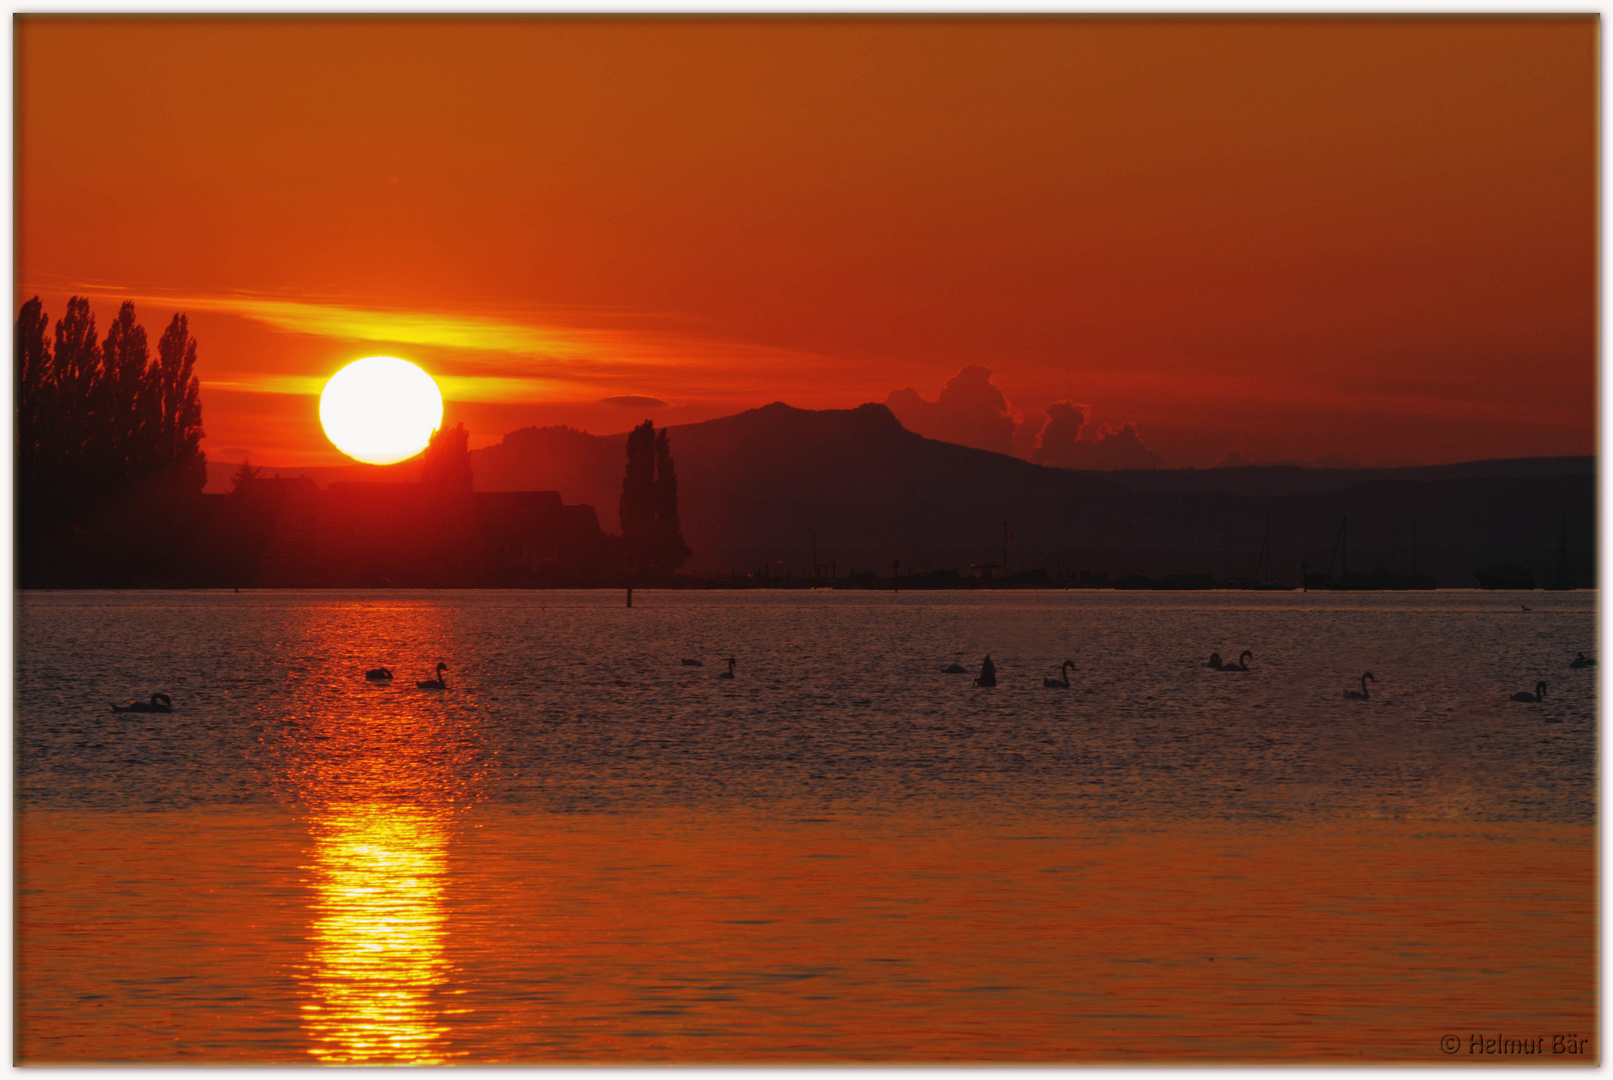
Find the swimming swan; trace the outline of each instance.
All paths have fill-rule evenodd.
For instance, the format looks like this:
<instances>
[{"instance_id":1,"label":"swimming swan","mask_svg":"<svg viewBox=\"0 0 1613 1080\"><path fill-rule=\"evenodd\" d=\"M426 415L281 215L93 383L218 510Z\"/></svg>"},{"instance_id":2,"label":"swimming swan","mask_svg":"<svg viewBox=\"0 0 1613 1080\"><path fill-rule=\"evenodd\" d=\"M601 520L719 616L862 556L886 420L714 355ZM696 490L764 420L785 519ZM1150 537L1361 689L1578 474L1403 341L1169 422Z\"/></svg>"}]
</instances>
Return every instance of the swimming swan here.
<instances>
[{"instance_id":1,"label":"swimming swan","mask_svg":"<svg viewBox=\"0 0 1613 1080\"><path fill-rule=\"evenodd\" d=\"M1346 689L1343 693L1344 698L1350 700L1370 700L1366 684L1367 680L1377 681L1374 675L1368 670L1361 678L1361 690Z\"/></svg>"},{"instance_id":2,"label":"swimming swan","mask_svg":"<svg viewBox=\"0 0 1613 1080\"><path fill-rule=\"evenodd\" d=\"M722 679L735 679L735 668L736 662L735 658L731 657L727 659L728 671L719 673L717 678Z\"/></svg>"},{"instance_id":3,"label":"swimming swan","mask_svg":"<svg viewBox=\"0 0 1613 1080\"><path fill-rule=\"evenodd\" d=\"M1044 688L1055 688L1068 689L1070 685L1068 677L1069 669L1076 667L1072 661L1066 660L1061 667L1061 679L1056 679L1044 677L1043 682Z\"/></svg>"},{"instance_id":4,"label":"swimming swan","mask_svg":"<svg viewBox=\"0 0 1613 1080\"><path fill-rule=\"evenodd\" d=\"M948 666L941 669L942 673L954 674L967 673L967 669L958 663L954 662Z\"/></svg>"},{"instance_id":5,"label":"swimming swan","mask_svg":"<svg viewBox=\"0 0 1613 1080\"><path fill-rule=\"evenodd\" d=\"M132 701L127 706L111 705L112 712L120 713L164 713L171 712L172 702L168 695L161 692L152 694L148 702Z\"/></svg>"},{"instance_id":6,"label":"swimming swan","mask_svg":"<svg viewBox=\"0 0 1613 1080\"><path fill-rule=\"evenodd\" d=\"M1207 665L1209 667L1216 670L1224 670L1224 665L1221 657L1218 652L1212 652Z\"/></svg>"},{"instance_id":7,"label":"swimming swan","mask_svg":"<svg viewBox=\"0 0 1613 1080\"><path fill-rule=\"evenodd\" d=\"M1538 702L1543 701L1546 693L1546 683L1542 681L1536 684L1536 692L1532 694L1527 692L1519 692L1511 695L1510 700L1516 702Z\"/></svg>"},{"instance_id":8,"label":"swimming swan","mask_svg":"<svg viewBox=\"0 0 1613 1080\"><path fill-rule=\"evenodd\" d=\"M1236 672L1245 672L1250 671L1244 658L1253 659L1252 651L1246 649L1240 656L1237 662L1222 665L1218 670Z\"/></svg>"},{"instance_id":9,"label":"swimming swan","mask_svg":"<svg viewBox=\"0 0 1613 1080\"><path fill-rule=\"evenodd\" d=\"M392 679L393 675L389 669L382 667L367 671L365 677L368 681L386 681Z\"/></svg>"},{"instance_id":10,"label":"swimming swan","mask_svg":"<svg viewBox=\"0 0 1613 1080\"><path fill-rule=\"evenodd\" d=\"M1597 665L1596 659L1591 658L1587 658L1581 651L1569 665L1571 669L1580 669Z\"/></svg>"},{"instance_id":11,"label":"swimming swan","mask_svg":"<svg viewBox=\"0 0 1613 1080\"><path fill-rule=\"evenodd\" d=\"M436 665L437 676L436 680L419 681L416 684L418 690L443 690L447 688L444 673L446 669L446 663L440 662Z\"/></svg>"}]
</instances>

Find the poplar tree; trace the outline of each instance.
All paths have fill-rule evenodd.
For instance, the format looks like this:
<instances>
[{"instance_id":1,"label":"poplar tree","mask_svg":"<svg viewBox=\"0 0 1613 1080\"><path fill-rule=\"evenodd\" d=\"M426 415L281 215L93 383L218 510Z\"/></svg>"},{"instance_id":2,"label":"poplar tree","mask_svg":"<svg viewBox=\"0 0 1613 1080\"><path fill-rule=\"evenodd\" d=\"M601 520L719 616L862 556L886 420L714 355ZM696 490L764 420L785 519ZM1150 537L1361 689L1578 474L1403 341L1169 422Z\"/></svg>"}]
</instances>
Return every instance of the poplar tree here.
<instances>
[{"instance_id":1,"label":"poplar tree","mask_svg":"<svg viewBox=\"0 0 1613 1080\"><path fill-rule=\"evenodd\" d=\"M635 542L642 542L653 534L655 519L655 433L652 421L646 420L629 434L627 442L627 463L619 505L620 522L623 536Z\"/></svg>"},{"instance_id":2,"label":"poplar tree","mask_svg":"<svg viewBox=\"0 0 1613 1080\"><path fill-rule=\"evenodd\" d=\"M25 303L18 317L16 332L15 402L17 415L14 427L14 466L17 470L18 494L25 502L38 496L41 442L47 438L44 428L48 418L54 413L55 386L52 377L52 356L45 335L49 323L38 297Z\"/></svg>"},{"instance_id":3,"label":"poplar tree","mask_svg":"<svg viewBox=\"0 0 1613 1080\"><path fill-rule=\"evenodd\" d=\"M74 297L68 301L64 317L55 324L55 339L51 379L55 388L56 413L48 421L55 429L53 443L46 452L53 466L75 458L81 461L94 452L94 433L97 415L103 411L101 351L96 341L96 324L87 299Z\"/></svg>"},{"instance_id":4,"label":"poplar tree","mask_svg":"<svg viewBox=\"0 0 1613 1080\"><path fill-rule=\"evenodd\" d=\"M146 332L137 321L133 304L125 301L102 342L97 342L95 320L86 298L71 297L63 318L56 322L53 349L43 339L48 319L37 296L23 305L17 320L16 447L19 482L19 524L29 528L76 516L159 474L166 499L199 494L205 483L205 456L199 447L203 433L198 380L194 372L197 347L184 315L175 315L161 339L156 363L150 362Z\"/></svg>"},{"instance_id":5,"label":"poplar tree","mask_svg":"<svg viewBox=\"0 0 1613 1080\"><path fill-rule=\"evenodd\" d=\"M627 445L627 464L619 506L623 540L630 566L637 568L673 571L686 562L691 553L682 537L677 508L677 481L666 430L657 433L652 421L646 420L629 434Z\"/></svg>"},{"instance_id":6,"label":"poplar tree","mask_svg":"<svg viewBox=\"0 0 1613 1080\"><path fill-rule=\"evenodd\" d=\"M663 428L657 435L655 447L656 455L656 471L654 501L655 518L654 533L660 551L659 560L666 569L674 570L686 562L692 553L682 538L677 502L677 482L674 462L670 453L667 430Z\"/></svg>"},{"instance_id":7,"label":"poplar tree","mask_svg":"<svg viewBox=\"0 0 1613 1080\"><path fill-rule=\"evenodd\" d=\"M202 436L199 379L194 373L198 342L189 335L187 315L175 314L158 344L159 360L156 381L157 416L156 449L159 461L176 462L201 460L200 441Z\"/></svg>"},{"instance_id":8,"label":"poplar tree","mask_svg":"<svg viewBox=\"0 0 1613 1080\"><path fill-rule=\"evenodd\" d=\"M100 427L108 441L99 455L109 488L114 490L147 471L151 450L149 437L154 417L153 387L147 377L148 348L146 334L136 321L133 302L125 301L109 328L103 346L104 422Z\"/></svg>"}]
</instances>

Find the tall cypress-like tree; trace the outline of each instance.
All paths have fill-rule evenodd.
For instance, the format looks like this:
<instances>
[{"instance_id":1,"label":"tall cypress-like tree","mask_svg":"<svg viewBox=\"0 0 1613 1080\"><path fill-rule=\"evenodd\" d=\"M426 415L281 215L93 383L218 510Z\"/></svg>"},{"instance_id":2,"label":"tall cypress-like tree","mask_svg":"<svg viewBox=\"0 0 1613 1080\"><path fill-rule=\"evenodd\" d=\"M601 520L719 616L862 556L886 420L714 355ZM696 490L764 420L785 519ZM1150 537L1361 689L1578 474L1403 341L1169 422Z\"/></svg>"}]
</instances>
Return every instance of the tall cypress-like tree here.
<instances>
[{"instance_id":1,"label":"tall cypress-like tree","mask_svg":"<svg viewBox=\"0 0 1613 1080\"><path fill-rule=\"evenodd\" d=\"M652 421L647 420L628 435L627 450L628 459L619 506L623 537L629 562L634 567L671 571L682 565L691 554L682 538L677 507L677 480L666 431L656 432Z\"/></svg>"},{"instance_id":2,"label":"tall cypress-like tree","mask_svg":"<svg viewBox=\"0 0 1613 1080\"><path fill-rule=\"evenodd\" d=\"M160 341L158 362L149 363L146 333L137 321L132 303L123 304L104 341L97 343L95 321L86 298L72 297L55 328L54 349L46 345L43 332L48 321L38 297L24 304L17 320L16 448L19 479L19 524L32 533L95 508L131 486L161 474L154 496L169 501L199 494L206 481L198 380L194 372L197 348L184 315L176 315Z\"/></svg>"},{"instance_id":3,"label":"tall cypress-like tree","mask_svg":"<svg viewBox=\"0 0 1613 1080\"><path fill-rule=\"evenodd\" d=\"M95 450L97 420L104 411L103 372L94 316L86 298L73 297L68 300L65 316L55 324L55 341L52 362L52 381L56 389L56 415L48 420L55 429L52 445L43 452L52 470L70 460L76 460L82 474Z\"/></svg>"},{"instance_id":4,"label":"tall cypress-like tree","mask_svg":"<svg viewBox=\"0 0 1613 1080\"><path fill-rule=\"evenodd\" d=\"M17 321L15 384L16 421L14 429L14 465L17 469L18 493L25 501L39 484L38 470L41 442L47 438L43 427L55 409L51 351L45 337L48 321L38 297L24 304Z\"/></svg>"},{"instance_id":5,"label":"tall cypress-like tree","mask_svg":"<svg viewBox=\"0 0 1613 1080\"><path fill-rule=\"evenodd\" d=\"M632 543L640 545L653 534L655 521L655 433L652 421L647 420L629 433L627 444L627 461L619 507L622 534Z\"/></svg>"},{"instance_id":6,"label":"tall cypress-like tree","mask_svg":"<svg viewBox=\"0 0 1613 1080\"><path fill-rule=\"evenodd\" d=\"M116 489L148 471L151 464L150 429L155 418L154 389L147 377L148 350L146 333L136 320L133 302L125 301L109 328L103 346L103 363L105 374L106 421L104 429L109 440L103 464L110 487Z\"/></svg>"},{"instance_id":7,"label":"tall cypress-like tree","mask_svg":"<svg viewBox=\"0 0 1613 1080\"><path fill-rule=\"evenodd\" d=\"M666 570L676 570L692 555L682 536L677 503L677 482L674 462L670 452L667 430L663 428L657 435L655 446L656 456L656 472L654 502L655 518L654 530L660 551L659 560Z\"/></svg>"},{"instance_id":8,"label":"tall cypress-like tree","mask_svg":"<svg viewBox=\"0 0 1613 1080\"><path fill-rule=\"evenodd\" d=\"M158 460L164 462L183 462L200 457L199 443L202 436L199 379L194 373L197 349L196 340L188 334L188 318L183 314L175 314L158 344L157 395L158 408L156 449Z\"/></svg>"}]
</instances>

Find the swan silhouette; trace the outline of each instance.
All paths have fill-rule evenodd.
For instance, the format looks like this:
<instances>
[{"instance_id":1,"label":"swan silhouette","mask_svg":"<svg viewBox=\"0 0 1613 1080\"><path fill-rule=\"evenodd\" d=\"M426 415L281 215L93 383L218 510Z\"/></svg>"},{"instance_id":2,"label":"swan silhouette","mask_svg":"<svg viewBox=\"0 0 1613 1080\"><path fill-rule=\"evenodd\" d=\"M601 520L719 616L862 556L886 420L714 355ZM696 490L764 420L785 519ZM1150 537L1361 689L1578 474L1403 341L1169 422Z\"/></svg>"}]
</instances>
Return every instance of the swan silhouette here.
<instances>
[{"instance_id":1,"label":"swan silhouette","mask_svg":"<svg viewBox=\"0 0 1613 1080\"><path fill-rule=\"evenodd\" d=\"M722 679L735 679L735 668L736 662L735 658L731 657L727 659L728 671L719 673L717 678Z\"/></svg>"},{"instance_id":2,"label":"swan silhouette","mask_svg":"<svg viewBox=\"0 0 1613 1080\"><path fill-rule=\"evenodd\" d=\"M1377 681L1374 675L1368 670L1361 678L1361 687L1359 691L1352 689L1346 689L1343 693L1344 698L1350 700L1369 700L1369 695L1366 684L1368 680Z\"/></svg>"},{"instance_id":3,"label":"swan silhouette","mask_svg":"<svg viewBox=\"0 0 1613 1080\"><path fill-rule=\"evenodd\" d=\"M446 663L439 662L436 667L437 676L435 680L418 681L416 685L419 690L445 690L447 687L445 675Z\"/></svg>"},{"instance_id":4,"label":"swan silhouette","mask_svg":"<svg viewBox=\"0 0 1613 1080\"><path fill-rule=\"evenodd\" d=\"M1533 610L1530 607L1526 605L1520 605L1522 612L1529 612Z\"/></svg>"},{"instance_id":5,"label":"swan silhouette","mask_svg":"<svg viewBox=\"0 0 1613 1080\"><path fill-rule=\"evenodd\" d=\"M127 706L111 705L111 709L116 713L166 713L172 711L172 703L169 696L159 692L151 695L149 701L131 701Z\"/></svg>"},{"instance_id":6,"label":"swan silhouette","mask_svg":"<svg viewBox=\"0 0 1613 1080\"><path fill-rule=\"evenodd\" d=\"M1043 682L1044 688L1055 688L1068 689L1070 685L1068 675L1069 670L1075 667L1073 661L1066 660L1061 667L1061 678L1057 679L1044 677Z\"/></svg>"},{"instance_id":7,"label":"swan silhouette","mask_svg":"<svg viewBox=\"0 0 1613 1080\"><path fill-rule=\"evenodd\" d=\"M1516 702L1539 702L1545 699L1547 685L1543 680L1536 684L1536 693L1520 692L1511 695L1510 700Z\"/></svg>"},{"instance_id":8,"label":"swan silhouette","mask_svg":"<svg viewBox=\"0 0 1613 1080\"><path fill-rule=\"evenodd\" d=\"M679 661L682 666L695 667L703 666L703 661L699 659L684 658Z\"/></svg>"},{"instance_id":9,"label":"swan silhouette","mask_svg":"<svg viewBox=\"0 0 1613 1080\"><path fill-rule=\"evenodd\" d=\"M979 687L994 687L996 683L996 677L995 666L989 654L984 658L980 674L974 681L975 685Z\"/></svg>"},{"instance_id":10,"label":"swan silhouette","mask_svg":"<svg viewBox=\"0 0 1613 1080\"><path fill-rule=\"evenodd\" d=\"M393 675L391 671L383 666L366 672L365 678L370 681L387 681L392 679Z\"/></svg>"},{"instance_id":11,"label":"swan silhouette","mask_svg":"<svg viewBox=\"0 0 1613 1080\"><path fill-rule=\"evenodd\" d=\"M1219 669L1223 671L1240 672L1245 672L1249 671L1245 658L1253 659L1252 651L1245 649L1236 662L1223 664Z\"/></svg>"},{"instance_id":12,"label":"swan silhouette","mask_svg":"<svg viewBox=\"0 0 1613 1080\"><path fill-rule=\"evenodd\" d=\"M1224 665L1221 657L1218 652L1212 652L1206 666L1216 670L1224 670Z\"/></svg>"},{"instance_id":13,"label":"swan silhouette","mask_svg":"<svg viewBox=\"0 0 1613 1080\"><path fill-rule=\"evenodd\" d=\"M967 669L958 663L954 662L948 666L941 669L942 673L954 674L967 673Z\"/></svg>"},{"instance_id":14,"label":"swan silhouette","mask_svg":"<svg viewBox=\"0 0 1613 1080\"><path fill-rule=\"evenodd\" d=\"M1597 661L1592 658L1587 658L1581 651L1569 665L1571 669L1580 669L1597 665Z\"/></svg>"}]
</instances>

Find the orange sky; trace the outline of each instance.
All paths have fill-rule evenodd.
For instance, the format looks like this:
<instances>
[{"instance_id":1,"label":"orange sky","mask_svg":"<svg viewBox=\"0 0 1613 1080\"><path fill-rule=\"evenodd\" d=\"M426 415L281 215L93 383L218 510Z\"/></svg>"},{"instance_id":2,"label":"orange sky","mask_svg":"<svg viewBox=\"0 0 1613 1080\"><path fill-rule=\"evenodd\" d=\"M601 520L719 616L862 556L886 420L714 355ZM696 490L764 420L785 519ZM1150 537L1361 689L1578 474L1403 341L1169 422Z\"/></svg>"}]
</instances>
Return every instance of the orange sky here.
<instances>
[{"instance_id":1,"label":"orange sky","mask_svg":"<svg viewBox=\"0 0 1613 1080\"><path fill-rule=\"evenodd\" d=\"M805 407L849 407L911 385L930 399L966 363L991 367L1013 410L1030 415L1061 399L1089 405L1092 422L1132 422L1169 465L1208 465L1234 448L1250 459L1337 457L1404 462L1594 452L1596 355L1596 18L1544 19L1135 19L21 18L17 23L17 302L38 292L54 320L71 292L91 294L103 329L121 296L134 296L149 334L184 309L199 340L207 452L216 459L311 465L345 460L318 432L316 395L322 380L347 361L377 352L415 359L444 383L448 423L464 420L480 446L525 423L569 423L599 432L703 419L778 400ZM621 394L664 399L665 409L602 403Z\"/></svg>"}]
</instances>

